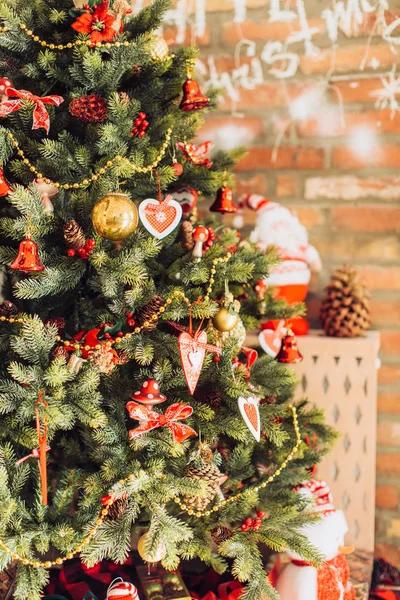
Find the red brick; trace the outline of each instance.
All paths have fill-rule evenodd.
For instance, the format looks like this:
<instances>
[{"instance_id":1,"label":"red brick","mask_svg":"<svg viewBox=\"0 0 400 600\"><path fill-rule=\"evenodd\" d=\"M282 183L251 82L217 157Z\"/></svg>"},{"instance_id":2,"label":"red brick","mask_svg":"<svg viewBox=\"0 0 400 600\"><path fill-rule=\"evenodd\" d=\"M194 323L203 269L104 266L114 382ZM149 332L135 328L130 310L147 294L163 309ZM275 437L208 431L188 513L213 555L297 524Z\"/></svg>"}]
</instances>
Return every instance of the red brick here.
<instances>
[{"instance_id":1,"label":"red brick","mask_svg":"<svg viewBox=\"0 0 400 600\"><path fill-rule=\"evenodd\" d=\"M385 331L381 331L381 349L384 354L396 355L400 354L400 331L387 331L383 330Z\"/></svg>"},{"instance_id":2,"label":"red brick","mask_svg":"<svg viewBox=\"0 0 400 600\"><path fill-rule=\"evenodd\" d=\"M388 485L377 485L376 490L376 505L378 508L393 509L397 508L399 500L399 495L398 490L396 487Z\"/></svg>"},{"instance_id":3,"label":"red brick","mask_svg":"<svg viewBox=\"0 0 400 600\"><path fill-rule=\"evenodd\" d=\"M368 266L359 266L359 271L363 278L366 285L369 289L392 290L400 290L400 267Z\"/></svg>"},{"instance_id":4,"label":"red brick","mask_svg":"<svg viewBox=\"0 0 400 600\"><path fill-rule=\"evenodd\" d=\"M361 157L349 148L347 147L342 147L334 148L332 152L332 165L334 168L345 169L356 169L371 166L395 168L400 168L400 147L396 146L384 146L376 149L367 157Z\"/></svg>"},{"instance_id":5,"label":"red brick","mask_svg":"<svg viewBox=\"0 0 400 600\"><path fill-rule=\"evenodd\" d=\"M385 543L375 543L375 556L378 558L383 558L388 562L400 568L400 545L393 545Z\"/></svg>"},{"instance_id":6,"label":"red brick","mask_svg":"<svg viewBox=\"0 0 400 600\"><path fill-rule=\"evenodd\" d=\"M239 118L224 116L215 116L207 118L204 124L199 130L197 134L199 141L212 140L218 148L231 149L241 145L248 147L263 132L263 122L261 117L253 116L247 116L244 118Z\"/></svg>"},{"instance_id":7,"label":"red brick","mask_svg":"<svg viewBox=\"0 0 400 600\"><path fill-rule=\"evenodd\" d=\"M323 224L324 220L324 217L320 209L311 207L303 206L294 206L296 205L290 207L297 216L302 225L305 226L308 231L312 230L316 226Z\"/></svg>"},{"instance_id":8,"label":"red brick","mask_svg":"<svg viewBox=\"0 0 400 600\"><path fill-rule=\"evenodd\" d=\"M304 55L300 57L299 69L303 74L307 75L327 73L332 66L333 52L335 52L334 63L336 73L348 73L355 70L359 70L365 56L366 48L365 44L353 44L341 46L334 50L328 49L314 57ZM379 59L379 67L382 69L390 67L398 60L396 56L392 51L389 44L385 43L371 45L368 58L368 62L374 58Z\"/></svg>"},{"instance_id":9,"label":"red brick","mask_svg":"<svg viewBox=\"0 0 400 600\"><path fill-rule=\"evenodd\" d=\"M400 446L400 421L392 420L379 420L377 427L377 444L381 446Z\"/></svg>"},{"instance_id":10,"label":"red brick","mask_svg":"<svg viewBox=\"0 0 400 600\"><path fill-rule=\"evenodd\" d=\"M355 200L365 198L372 198L384 200L392 200L400 198L400 178L396 177L382 176L360 178L355 175L348 175L317 177L308 178L305 183L305 198L309 200L327 199Z\"/></svg>"},{"instance_id":11,"label":"red brick","mask_svg":"<svg viewBox=\"0 0 400 600\"><path fill-rule=\"evenodd\" d=\"M340 205L332 207L332 227L334 231L343 231L365 232L369 231L390 233L399 231L400 227L400 207L375 205L352 206Z\"/></svg>"},{"instance_id":12,"label":"red brick","mask_svg":"<svg viewBox=\"0 0 400 600\"><path fill-rule=\"evenodd\" d=\"M374 299L371 305L371 314L373 327L400 325L400 305L398 298L395 300L380 300ZM399 372L399 383L400 381L400 370Z\"/></svg>"},{"instance_id":13,"label":"red brick","mask_svg":"<svg viewBox=\"0 0 400 600\"><path fill-rule=\"evenodd\" d=\"M379 77L372 77L369 79L358 79L356 75L352 81L334 81L334 88L331 88L330 92L335 103L338 99L335 91L339 91L341 97L345 103L368 103L366 102L374 103L376 99L371 93L382 89L382 83Z\"/></svg>"},{"instance_id":14,"label":"red brick","mask_svg":"<svg viewBox=\"0 0 400 600\"><path fill-rule=\"evenodd\" d=\"M292 197L296 195L298 190L298 182L296 178L290 175L278 175L276 178L276 186L275 193L278 198Z\"/></svg>"},{"instance_id":15,"label":"red brick","mask_svg":"<svg viewBox=\"0 0 400 600\"><path fill-rule=\"evenodd\" d=\"M378 453L376 458L377 462L377 474L384 476L400 476L400 464L399 455L395 453Z\"/></svg>"},{"instance_id":16,"label":"red brick","mask_svg":"<svg viewBox=\"0 0 400 600\"><path fill-rule=\"evenodd\" d=\"M303 94L316 88L316 84L312 82L295 82L286 84L287 94L281 82L270 82L268 81L258 86L255 90L242 88L240 91L240 97L237 104L239 110L260 109L287 106L287 98L294 100ZM234 60L230 57L225 58L219 57L215 62L219 73L226 71L231 72L235 67Z\"/></svg>"},{"instance_id":17,"label":"red brick","mask_svg":"<svg viewBox=\"0 0 400 600\"><path fill-rule=\"evenodd\" d=\"M393 393L384 393L380 392L378 396L378 413L395 413L400 414L400 393L397 394ZM398 378L400 373L400 369L399 371ZM399 381L399 378L396 380Z\"/></svg>"},{"instance_id":18,"label":"red brick","mask_svg":"<svg viewBox=\"0 0 400 600\"><path fill-rule=\"evenodd\" d=\"M335 234L334 239L323 232L319 233L313 232L313 243L318 249L323 259L338 261L360 260L364 262L368 259L382 261L380 260L396 261L400 261L400 241L399 236L395 235L374 236L364 240L364 234L358 234L350 235L349 233L341 235Z\"/></svg>"},{"instance_id":19,"label":"red brick","mask_svg":"<svg viewBox=\"0 0 400 600\"><path fill-rule=\"evenodd\" d=\"M299 135L306 138L315 136L324 137L334 137L348 135L353 128L362 127L367 127L376 134L391 133L400 133L400 113L396 113L392 119L392 111L388 109L386 110L371 110L359 112L345 112L345 127L343 128L337 112L325 112L316 118L303 121L297 125L297 130Z\"/></svg>"},{"instance_id":20,"label":"red brick","mask_svg":"<svg viewBox=\"0 0 400 600\"><path fill-rule=\"evenodd\" d=\"M263 195L265 195L267 190L267 185L266 180L264 176L260 174L261 175L255 175L252 177L245 178L236 176L235 194L238 196L242 194L253 193ZM253 217L255 217L255 213L253 213Z\"/></svg>"},{"instance_id":21,"label":"red brick","mask_svg":"<svg viewBox=\"0 0 400 600\"><path fill-rule=\"evenodd\" d=\"M282 169L316 170L324 168L324 150L319 148L297 147L279 147L276 154L276 160L272 160L273 148L258 148L251 148L246 157L238 163L237 170L251 170L267 168Z\"/></svg>"},{"instance_id":22,"label":"red brick","mask_svg":"<svg viewBox=\"0 0 400 600\"><path fill-rule=\"evenodd\" d=\"M246 21L240 24L240 29L235 22L229 21L223 23L222 30L222 35L224 43L231 46L237 44L243 37L247 39L265 41L274 40L285 41L290 34L300 31L302 28L301 22L297 21L284 22L284 21L271 22L263 19L258 22L254 21ZM318 28L319 31L312 36L315 39L322 36L325 30L325 22L321 19L316 19L310 18L307 22L311 28Z\"/></svg>"},{"instance_id":23,"label":"red brick","mask_svg":"<svg viewBox=\"0 0 400 600\"><path fill-rule=\"evenodd\" d=\"M400 365L396 366L397 365L382 364L381 368L378 371L378 385L388 385L400 382Z\"/></svg>"},{"instance_id":24,"label":"red brick","mask_svg":"<svg viewBox=\"0 0 400 600\"><path fill-rule=\"evenodd\" d=\"M177 29L174 27L166 27L163 32L163 36L166 41L173 46L176 44ZM196 46L208 46L210 43L210 30L207 26L204 35L200 37L196 37ZM191 30L187 27L185 34L185 38L183 42L179 42L178 46L185 45L189 45L193 44L193 39Z\"/></svg>"}]
</instances>

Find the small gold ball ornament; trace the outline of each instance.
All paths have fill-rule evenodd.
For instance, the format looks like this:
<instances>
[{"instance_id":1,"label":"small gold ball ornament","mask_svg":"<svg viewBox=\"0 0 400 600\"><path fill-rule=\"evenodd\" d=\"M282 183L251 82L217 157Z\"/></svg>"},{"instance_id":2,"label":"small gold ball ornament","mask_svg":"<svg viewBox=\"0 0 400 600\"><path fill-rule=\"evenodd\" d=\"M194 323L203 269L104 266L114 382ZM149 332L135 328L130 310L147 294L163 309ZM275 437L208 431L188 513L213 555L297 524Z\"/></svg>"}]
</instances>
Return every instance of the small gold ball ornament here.
<instances>
[{"instance_id":1,"label":"small gold ball ornament","mask_svg":"<svg viewBox=\"0 0 400 600\"><path fill-rule=\"evenodd\" d=\"M165 546L162 542L158 547L153 553L149 553L145 550L145 546L146 538L147 534L145 532L140 538L138 542L138 552L141 557L145 562L152 563L158 562L162 560L165 556L167 551Z\"/></svg>"},{"instance_id":2,"label":"small gold ball ornament","mask_svg":"<svg viewBox=\"0 0 400 600\"><path fill-rule=\"evenodd\" d=\"M153 60L162 60L166 59L169 54L169 47L166 41L160 36L154 36L150 42L149 47L151 56Z\"/></svg>"},{"instance_id":3,"label":"small gold ball ornament","mask_svg":"<svg viewBox=\"0 0 400 600\"><path fill-rule=\"evenodd\" d=\"M239 316L237 312L232 308L222 306L219 310L214 317L212 322L214 327L220 332L228 332L233 330L236 326L238 322Z\"/></svg>"},{"instance_id":4,"label":"small gold ball ornament","mask_svg":"<svg viewBox=\"0 0 400 600\"><path fill-rule=\"evenodd\" d=\"M128 237L136 230L138 223L138 211L135 204L129 198L125 193L113 192L105 196L97 202L94 206L92 214L92 223L98 235L112 241L120 241Z\"/></svg>"}]
</instances>

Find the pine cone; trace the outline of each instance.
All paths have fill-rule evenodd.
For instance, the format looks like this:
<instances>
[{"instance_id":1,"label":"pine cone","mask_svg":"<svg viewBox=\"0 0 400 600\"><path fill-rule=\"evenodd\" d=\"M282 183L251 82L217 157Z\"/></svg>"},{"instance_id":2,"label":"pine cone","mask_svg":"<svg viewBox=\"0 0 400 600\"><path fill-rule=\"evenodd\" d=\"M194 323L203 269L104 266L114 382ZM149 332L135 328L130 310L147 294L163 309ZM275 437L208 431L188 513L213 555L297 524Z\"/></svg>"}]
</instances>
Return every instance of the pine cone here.
<instances>
[{"instance_id":1,"label":"pine cone","mask_svg":"<svg viewBox=\"0 0 400 600\"><path fill-rule=\"evenodd\" d=\"M84 96L72 100L69 105L69 113L73 116L84 122L93 123L97 123L104 122L107 118L107 110L108 108L107 101L98 94L91 94L93 95Z\"/></svg>"},{"instance_id":2,"label":"pine cone","mask_svg":"<svg viewBox=\"0 0 400 600\"><path fill-rule=\"evenodd\" d=\"M86 240L85 235L81 226L73 219L64 224L64 238L68 246L76 250L85 246Z\"/></svg>"},{"instance_id":3,"label":"pine cone","mask_svg":"<svg viewBox=\"0 0 400 600\"><path fill-rule=\"evenodd\" d=\"M227 527L219 525L218 525L211 530L211 536L213 540L217 545L232 537L232 533L230 529Z\"/></svg>"},{"instance_id":4,"label":"pine cone","mask_svg":"<svg viewBox=\"0 0 400 600\"><path fill-rule=\"evenodd\" d=\"M276 404L277 400L277 396L272 395L264 397L260 400L259 405L269 405Z\"/></svg>"},{"instance_id":5,"label":"pine cone","mask_svg":"<svg viewBox=\"0 0 400 600\"><path fill-rule=\"evenodd\" d=\"M193 232L193 224L189 221L186 220L181 222L180 231L180 242L184 250L189 251L193 249L195 243L192 236Z\"/></svg>"},{"instance_id":6,"label":"pine cone","mask_svg":"<svg viewBox=\"0 0 400 600\"><path fill-rule=\"evenodd\" d=\"M52 355L53 359L60 358L60 357L65 358L66 362L69 358L69 353L64 346L55 346L52 351Z\"/></svg>"},{"instance_id":7,"label":"pine cone","mask_svg":"<svg viewBox=\"0 0 400 600\"><path fill-rule=\"evenodd\" d=\"M203 511L210 503L214 498L217 492L221 475L219 470L214 464L203 464L200 466L194 466L196 465L185 467L184 476L191 479L202 480L207 482L208 489L206 495L202 497L192 494L184 494L183 499L184 502L187 507L195 511Z\"/></svg>"},{"instance_id":8,"label":"pine cone","mask_svg":"<svg viewBox=\"0 0 400 600\"><path fill-rule=\"evenodd\" d=\"M328 336L341 337L354 337L362 335L370 326L371 322L370 311L370 295L355 269L346 265L333 272L330 283L326 289L327 293L321 304L320 318L323 329Z\"/></svg>"},{"instance_id":9,"label":"pine cone","mask_svg":"<svg viewBox=\"0 0 400 600\"><path fill-rule=\"evenodd\" d=\"M136 326L142 327L146 322L147 324L144 328L147 332L155 328L158 322L152 320L152 316L157 313L159 309L164 305L164 301L161 295L155 295L135 316Z\"/></svg>"},{"instance_id":10,"label":"pine cone","mask_svg":"<svg viewBox=\"0 0 400 600\"><path fill-rule=\"evenodd\" d=\"M126 105L129 104L130 100L130 99L129 95L125 92L123 91L121 91L118 93L120 100L121 103Z\"/></svg>"},{"instance_id":11,"label":"pine cone","mask_svg":"<svg viewBox=\"0 0 400 600\"><path fill-rule=\"evenodd\" d=\"M119 498L109 506L109 509L107 515L106 520L113 521L119 518L125 511L127 507L128 503L128 499L126 498Z\"/></svg>"},{"instance_id":12,"label":"pine cone","mask_svg":"<svg viewBox=\"0 0 400 600\"><path fill-rule=\"evenodd\" d=\"M16 561L8 563L7 567L0 573L0 600L12 599L12 591L16 581L16 577L18 564Z\"/></svg>"},{"instance_id":13,"label":"pine cone","mask_svg":"<svg viewBox=\"0 0 400 600\"><path fill-rule=\"evenodd\" d=\"M18 308L11 302L7 300L6 300L1 303L0 308L0 316L3 316L8 318L12 317L16 315L20 312Z\"/></svg>"},{"instance_id":14,"label":"pine cone","mask_svg":"<svg viewBox=\"0 0 400 600\"><path fill-rule=\"evenodd\" d=\"M218 409L221 404L221 394L219 390L212 387L213 386L209 386L203 385L205 386L198 386L194 393L194 399L198 402L208 405L214 409Z\"/></svg>"}]
</instances>

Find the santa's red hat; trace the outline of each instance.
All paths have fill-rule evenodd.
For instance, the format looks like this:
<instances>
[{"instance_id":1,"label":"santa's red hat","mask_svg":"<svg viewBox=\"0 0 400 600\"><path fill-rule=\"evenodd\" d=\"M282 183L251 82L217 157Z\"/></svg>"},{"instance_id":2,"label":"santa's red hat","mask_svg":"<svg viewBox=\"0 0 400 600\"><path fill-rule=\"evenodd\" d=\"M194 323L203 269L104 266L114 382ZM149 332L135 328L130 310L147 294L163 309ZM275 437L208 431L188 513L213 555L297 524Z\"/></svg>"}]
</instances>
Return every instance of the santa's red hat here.
<instances>
[{"instance_id":1,"label":"santa's red hat","mask_svg":"<svg viewBox=\"0 0 400 600\"><path fill-rule=\"evenodd\" d=\"M257 211L267 205L271 203L271 201L264 197L258 194L244 194L239 198L239 203L246 205L249 208L255 211Z\"/></svg>"}]
</instances>

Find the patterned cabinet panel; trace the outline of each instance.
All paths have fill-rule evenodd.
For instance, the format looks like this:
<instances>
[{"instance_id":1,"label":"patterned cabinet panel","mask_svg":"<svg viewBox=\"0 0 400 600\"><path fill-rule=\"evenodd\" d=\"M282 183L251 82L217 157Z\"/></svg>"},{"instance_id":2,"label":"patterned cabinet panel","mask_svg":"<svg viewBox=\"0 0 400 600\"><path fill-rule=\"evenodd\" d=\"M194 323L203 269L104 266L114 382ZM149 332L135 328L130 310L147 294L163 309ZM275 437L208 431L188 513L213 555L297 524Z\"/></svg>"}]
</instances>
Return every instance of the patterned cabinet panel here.
<instances>
[{"instance_id":1,"label":"patterned cabinet panel","mask_svg":"<svg viewBox=\"0 0 400 600\"><path fill-rule=\"evenodd\" d=\"M341 436L334 447L332 453L325 458L318 468L318 477L324 479L330 484L336 507L344 510L349 526L346 542L353 543L360 549L372 551L374 546L375 482L375 468L378 354L380 341L379 332L369 332L365 337L349 339L330 338L318 331L312 331L309 335L298 338L299 348L304 357L303 362L297 365L291 365L296 371L299 382L295 397L307 396L312 403L325 410L327 421L339 431Z\"/></svg>"}]
</instances>

